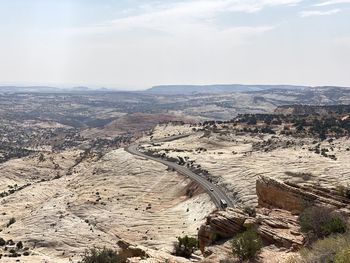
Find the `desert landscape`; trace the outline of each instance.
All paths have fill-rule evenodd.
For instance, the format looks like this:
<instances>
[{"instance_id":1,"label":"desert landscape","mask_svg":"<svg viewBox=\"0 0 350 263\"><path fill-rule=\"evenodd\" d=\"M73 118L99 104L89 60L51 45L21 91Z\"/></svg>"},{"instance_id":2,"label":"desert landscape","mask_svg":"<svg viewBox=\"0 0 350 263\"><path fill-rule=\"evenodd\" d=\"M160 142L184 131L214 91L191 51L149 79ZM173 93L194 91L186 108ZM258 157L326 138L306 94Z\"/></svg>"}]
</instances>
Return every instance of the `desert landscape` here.
<instances>
[{"instance_id":1,"label":"desert landscape","mask_svg":"<svg viewBox=\"0 0 350 263\"><path fill-rule=\"evenodd\" d=\"M231 240L249 226L254 226L264 245L257 258L258 262L284 262L299 257L298 251L307 244L307 235L301 231L298 217L306 203L330 206L347 216L350 202L347 195L350 182L348 155L350 150L349 134L350 106L333 106L334 93L343 91L339 105L350 99L348 89L326 88L312 89L316 94L308 100L312 104L321 93L324 101L333 101L327 106L294 106L300 102L297 97L301 90L288 90L285 107L276 103L278 90L213 94L180 95L190 101L185 108L172 109L173 105L163 102L163 95L122 93L75 93L71 96L54 93L49 95L40 93L4 93L2 97L1 176L0 195L1 201L0 230L0 262L79 262L88 249L112 249L118 252L122 262L236 262L231 250ZM174 251L179 238L186 236L198 239L198 246L187 258ZM208 120L208 107L203 111L203 100L209 97L211 102L228 98L234 107L222 102L220 117ZM265 99L256 101L258 106L253 109L244 108L244 102L235 101L231 98L251 98L257 92L265 98L275 100L267 108ZM148 106L140 112L140 100L144 105L150 97L158 103L153 113L148 112ZM63 101L59 107L50 107L45 97ZM9 97L15 101L7 111ZM178 97L166 97L176 103ZM108 103L110 97L119 98Z\"/></svg>"},{"instance_id":2,"label":"desert landscape","mask_svg":"<svg viewBox=\"0 0 350 263\"><path fill-rule=\"evenodd\" d=\"M0 0L0 263L319 263L350 263L350 0L98 0Z\"/></svg>"}]
</instances>

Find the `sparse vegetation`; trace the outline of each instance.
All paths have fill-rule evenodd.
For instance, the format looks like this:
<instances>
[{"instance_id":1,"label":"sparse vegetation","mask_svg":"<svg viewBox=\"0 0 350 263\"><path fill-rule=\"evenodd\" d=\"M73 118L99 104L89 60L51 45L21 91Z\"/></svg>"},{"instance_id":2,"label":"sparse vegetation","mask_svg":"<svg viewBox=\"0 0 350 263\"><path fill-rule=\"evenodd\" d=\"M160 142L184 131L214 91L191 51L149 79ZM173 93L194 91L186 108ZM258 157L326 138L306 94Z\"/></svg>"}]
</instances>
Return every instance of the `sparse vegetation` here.
<instances>
[{"instance_id":1,"label":"sparse vegetation","mask_svg":"<svg viewBox=\"0 0 350 263\"><path fill-rule=\"evenodd\" d=\"M261 238L257 235L256 231L252 228L251 228L238 235L231 241L232 251L233 255L237 256L241 261L254 259L260 251L262 247L262 242Z\"/></svg>"},{"instance_id":2,"label":"sparse vegetation","mask_svg":"<svg viewBox=\"0 0 350 263\"><path fill-rule=\"evenodd\" d=\"M348 263L350 254L350 240L349 233L345 233L347 234L334 235L318 240L309 248L305 248L300 251L299 256L293 256L287 260L288 263L317 263L321 262L328 263Z\"/></svg>"},{"instance_id":3,"label":"sparse vegetation","mask_svg":"<svg viewBox=\"0 0 350 263\"><path fill-rule=\"evenodd\" d=\"M255 217L256 215L256 209L254 207L246 206L245 206L243 210L245 213L252 217Z\"/></svg>"},{"instance_id":4,"label":"sparse vegetation","mask_svg":"<svg viewBox=\"0 0 350 263\"><path fill-rule=\"evenodd\" d=\"M117 263L121 262L119 259L117 252L111 249L106 248L100 249L93 248L85 252L85 253L82 259L79 263Z\"/></svg>"},{"instance_id":5,"label":"sparse vegetation","mask_svg":"<svg viewBox=\"0 0 350 263\"><path fill-rule=\"evenodd\" d=\"M6 241L2 238L0 238L0 246L2 246L6 245Z\"/></svg>"},{"instance_id":6,"label":"sparse vegetation","mask_svg":"<svg viewBox=\"0 0 350 263\"><path fill-rule=\"evenodd\" d=\"M7 222L7 227L8 227L15 223L16 221L16 219L12 217L12 219L11 217L8 223Z\"/></svg>"},{"instance_id":7,"label":"sparse vegetation","mask_svg":"<svg viewBox=\"0 0 350 263\"><path fill-rule=\"evenodd\" d=\"M335 212L331 208L317 207L308 207L300 214L299 219L301 229L304 233L308 234L312 242L318 238L326 237L331 234L340 233L345 233L347 229L347 225L345 220L340 214Z\"/></svg>"},{"instance_id":8,"label":"sparse vegetation","mask_svg":"<svg viewBox=\"0 0 350 263\"><path fill-rule=\"evenodd\" d=\"M310 180L313 176L312 173L306 172L296 172L286 171L285 173L287 176L301 178L305 181L306 181Z\"/></svg>"},{"instance_id":9,"label":"sparse vegetation","mask_svg":"<svg viewBox=\"0 0 350 263\"><path fill-rule=\"evenodd\" d=\"M348 198L350 199L350 190L349 186L346 186L346 187L342 185L337 186L337 190L336 188L338 194L343 197Z\"/></svg>"},{"instance_id":10,"label":"sparse vegetation","mask_svg":"<svg viewBox=\"0 0 350 263\"><path fill-rule=\"evenodd\" d=\"M16 245L17 249L22 249L23 248L23 244L22 241L19 241Z\"/></svg>"},{"instance_id":11,"label":"sparse vegetation","mask_svg":"<svg viewBox=\"0 0 350 263\"><path fill-rule=\"evenodd\" d=\"M185 257L186 258L190 258L192 254L198 247L198 242L197 238L192 237L188 237L187 235L183 237L178 237L178 241L174 246L174 254L177 256Z\"/></svg>"}]
</instances>

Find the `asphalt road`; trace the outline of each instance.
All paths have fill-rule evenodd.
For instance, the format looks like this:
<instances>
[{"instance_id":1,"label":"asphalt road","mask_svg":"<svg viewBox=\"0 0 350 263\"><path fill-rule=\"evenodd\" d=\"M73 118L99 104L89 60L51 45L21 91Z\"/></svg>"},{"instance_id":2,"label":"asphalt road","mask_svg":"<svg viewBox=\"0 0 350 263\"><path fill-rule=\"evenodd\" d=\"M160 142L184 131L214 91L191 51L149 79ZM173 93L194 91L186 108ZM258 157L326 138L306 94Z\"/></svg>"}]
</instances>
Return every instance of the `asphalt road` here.
<instances>
[{"instance_id":1,"label":"asphalt road","mask_svg":"<svg viewBox=\"0 0 350 263\"><path fill-rule=\"evenodd\" d=\"M203 189L209 194L212 200L219 209L222 208L220 200L225 200L228 207L233 207L233 202L225 193L221 188L214 184L203 178L199 175L193 172L189 169L176 163L165 160L161 158L153 157L145 154L139 151L138 149L140 145L139 144L135 144L126 148L125 150L130 153L141 157L161 163L169 167L175 169L179 173L190 178L200 184ZM174 140L173 136L163 140L164 141ZM159 140L156 142L160 142Z\"/></svg>"}]
</instances>

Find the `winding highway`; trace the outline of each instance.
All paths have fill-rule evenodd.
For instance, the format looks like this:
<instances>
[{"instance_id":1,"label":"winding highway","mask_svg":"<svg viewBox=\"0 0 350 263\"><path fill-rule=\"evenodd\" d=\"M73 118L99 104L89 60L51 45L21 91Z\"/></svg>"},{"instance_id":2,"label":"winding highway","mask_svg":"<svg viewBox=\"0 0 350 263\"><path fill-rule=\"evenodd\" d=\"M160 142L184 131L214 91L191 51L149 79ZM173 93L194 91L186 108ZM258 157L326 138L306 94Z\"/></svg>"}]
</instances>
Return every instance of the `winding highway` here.
<instances>
[{"instance_id":1,"label":"winding highway","mask_svg":"<svg viewBox=\"0 0 350 263\"><path fill-rule=\"evenodd\" d=\"M199 184L210 196L212 200L217 207L217 208L221 209L225 208L224 202L226 202L228 207L233 207L233 202L226 194L221 188L204 178L197 174L193 172L189 169L174 162L171 162L160 158L147 155L139 151L140 144L134 144L124 149L131 154L135 155L154 161L161 163L175 170L179 173L183 175L188 177ZM157 140L157 142L161 142L173 140L181 138L188 136L189 135L183 135L181 136L175 136L166 138L162 140Z\"/></svg>"}]
</instances>

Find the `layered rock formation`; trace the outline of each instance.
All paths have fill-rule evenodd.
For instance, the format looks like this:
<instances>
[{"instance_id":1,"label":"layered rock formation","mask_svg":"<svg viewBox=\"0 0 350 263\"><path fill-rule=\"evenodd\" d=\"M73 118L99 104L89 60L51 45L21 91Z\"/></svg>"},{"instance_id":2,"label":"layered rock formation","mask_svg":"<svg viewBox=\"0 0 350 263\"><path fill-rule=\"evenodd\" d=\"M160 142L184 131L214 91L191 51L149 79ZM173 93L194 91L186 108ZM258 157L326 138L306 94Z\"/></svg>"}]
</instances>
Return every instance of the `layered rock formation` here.
<instances>
[{"instance_id":1,"label":"layered rock formation","mask_svg":"<svg viewBox=\"0 0 350 263\"><path fill-rule=\"evenodd\" d=\"M263 240L265 244L273 244L278 247L282 247L287 249L287 251L295 251L301 248L305 242L305 237L300 231L300 227L298 221L298 214L303 211L306 207L312 206L329 207L348 215L350 214L350 200L343 195L341 195L337 189L329 189L323 188L316 184L297 184L286 181L286 182L279 181L268 177L261 176L256 183L256 189L259 205L254 214L252 209L233 208L229 208L224 211L216 211L207 217L206 223L199 228L198 236L201 250L204 255L206 254L205 248L209 246L219 239L227 240L239 233L250 227L254 227Z\"/></svg>"},{"instance_id":2,"label":"layered rock formation","mask_svg":"<svg viewBox=\"0 0 350 263\"><path fill-rule=\"evenodd\" d=\"M305 241L304 237L300 231L298 222L297 217L289 212L284 210L262 208L258 209L258 213L256 219L257 232L266 243L272 244L292 250L296 250L302 247Z\"/></svg>"},{"instance_id":3,"label":"layered rock formation","mask_svg":"<svg viewBox=\"0 0 350 263\"><path fill-rule=\"evenodd\" d=\"M244 231L244 224L246 220L250 217L240 209L235 209L229 208L225 211L216 211L209 215L207 219L206 223L201 226L198 233L199 246L203 254L206 246L210 245L214 241L220 238L230 238L240 232Z\"/></svg>"},{"instance_id":4,"label":"layered rock formation","mask_svg":"<svg viewBox=\"0 0 350 263\"><path fill-rule=\"evenodd\" d=\"M300 232L297 220L297 216L293 215L288 211L278 209L258 208L256 216L253 217L245 213L243 209L233 208L229 208L224 211L217 211L207 217L207 222L200 227L198 234L200 249L205 255L205 248L218 239L226 239L234 237L237 234L249 227L255 227L257 232L266 243L275 245L294 250L301 247L304 243L304 237Z\"/></svg>"},{"instance_id":5,"label":"layered rock formation","mask_svg":"<svg viewBox=\"0 0 350 263\"><path fill-rule=\"evenodd\" d=\"M257 193L259 206L266 207L280 208L295 213L300 213L306 206L327 206L336 209L338 209L350 215L350 200L342 196L334 189L326 189L316 185L304 185L287 182L283 182L267 177L261 176L256 183L256 191Z\"/></svg>"}]
</instances>

